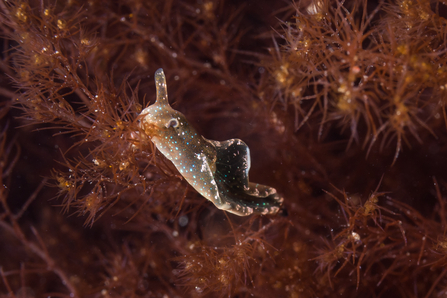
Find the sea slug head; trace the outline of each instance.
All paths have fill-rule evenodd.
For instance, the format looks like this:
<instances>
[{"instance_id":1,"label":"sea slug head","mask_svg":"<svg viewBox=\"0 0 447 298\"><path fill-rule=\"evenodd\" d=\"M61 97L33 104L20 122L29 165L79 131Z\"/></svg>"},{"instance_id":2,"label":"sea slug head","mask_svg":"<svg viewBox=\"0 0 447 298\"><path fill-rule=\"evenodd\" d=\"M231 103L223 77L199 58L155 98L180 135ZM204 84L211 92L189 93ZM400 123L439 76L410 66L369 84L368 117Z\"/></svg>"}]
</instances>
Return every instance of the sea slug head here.
<instances>
[{"instance_id":1,"label":"sea slug head","mask_svg":"<svg viewBox=\"0 0 447 298\"><path fill-rule=\"evenodd\" d=\"M201 137L189 123L184 115L180 112L175 110L169 105L168 100L166 80L164 73L162 69L158 69L155 74L155 81L157 93L157 97L156 102L143 110L140 115L140 126L162 154L170 160L178 162L179 166L196 153L204 152L208 156L214 152L212 146Z\"/></svg>"},{"instance_id":2,"label":"sea slug head","mask_svg":"<svg viewBox=\"0 0 447 298\"><path fill-rule=\"evenodd\" d=\"M179 135L182 129L186 129L188 125L186 118L183 114L175 110L169 105L168 100L166 78L163 69L159 68L155 73L155 80L157 96L155 103L144 109L141 113L142 118L141 121L141 126L146 133L153 138L158 138L167 136L169 137Z\"/></svg>"}]
</instances>

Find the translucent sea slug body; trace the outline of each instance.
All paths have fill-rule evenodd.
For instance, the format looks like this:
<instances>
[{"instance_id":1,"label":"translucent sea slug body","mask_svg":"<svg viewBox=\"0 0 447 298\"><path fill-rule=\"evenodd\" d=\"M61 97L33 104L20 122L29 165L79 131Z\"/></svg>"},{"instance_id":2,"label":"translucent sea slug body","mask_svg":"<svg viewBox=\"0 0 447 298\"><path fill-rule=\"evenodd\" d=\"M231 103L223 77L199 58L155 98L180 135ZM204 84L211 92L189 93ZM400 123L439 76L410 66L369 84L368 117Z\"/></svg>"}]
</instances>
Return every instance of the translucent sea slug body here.
<instances>
[{"instance_id":1,"label":"translucent sea slug body","mask_svg":"<svg viewBox=\"0 0 447 298\"><path fill-rule=\"evenodd\" d=\"M242 216L253 214L277 214L283 201L274 188L254 183L248 182L248 174L250 167L250 154L248 146L241 139L232 139L222 142L209 140L199 135L196 131L188 122L183 114L173 109L168 102L166 79L162 69L158 69L155 74L155 81L157 93L156 102L143 110L142 114L141 126L149 136L160 152L173 163L180 173L189 184L204 197L212 202L218 208Z\"/></svg>"}]
</instances>

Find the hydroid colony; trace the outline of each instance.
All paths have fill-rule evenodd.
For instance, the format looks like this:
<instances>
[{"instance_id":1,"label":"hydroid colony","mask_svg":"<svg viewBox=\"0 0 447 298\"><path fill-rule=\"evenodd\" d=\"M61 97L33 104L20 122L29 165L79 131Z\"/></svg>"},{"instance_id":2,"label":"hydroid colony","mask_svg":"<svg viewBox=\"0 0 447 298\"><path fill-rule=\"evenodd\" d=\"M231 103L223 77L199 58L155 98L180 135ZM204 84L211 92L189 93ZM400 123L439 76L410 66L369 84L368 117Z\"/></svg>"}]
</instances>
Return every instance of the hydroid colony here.
<instances>
[{"instance_id":1,"label":"hydroid colony","mask_svg":"<svg viewBox=\"0 0 447 298\"><path fill-rule=\"evenodd\" d=\"M207 1L129 1L125 2L75 1L60 2L8 1L0 3L2 39L0 125L0 238L1 294L19 297L57 296L62 297L248 297L381 296L428 297L444 295L447 282L446 153L446 118L447 85L446 60L447 6L439 1L404 1L393 2L323 1L282 4L258 1L241 6L239 2ZM252 164L249 179L275 188L284 199L284 211L276 215L239 217L217 209L193 189L167 159L157 151L138 121L142 110L155 100L154 71L162 66L166 72L172 108L182 112L202 136L214 140L243 139L250 148Z\"/></svg>"}]
</instances>

